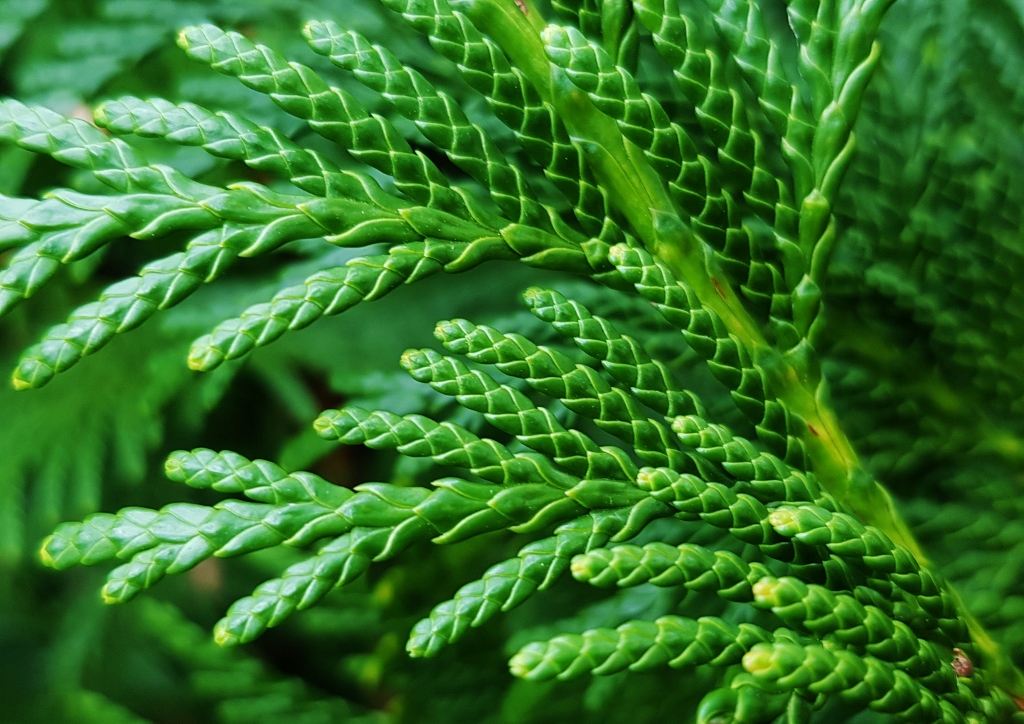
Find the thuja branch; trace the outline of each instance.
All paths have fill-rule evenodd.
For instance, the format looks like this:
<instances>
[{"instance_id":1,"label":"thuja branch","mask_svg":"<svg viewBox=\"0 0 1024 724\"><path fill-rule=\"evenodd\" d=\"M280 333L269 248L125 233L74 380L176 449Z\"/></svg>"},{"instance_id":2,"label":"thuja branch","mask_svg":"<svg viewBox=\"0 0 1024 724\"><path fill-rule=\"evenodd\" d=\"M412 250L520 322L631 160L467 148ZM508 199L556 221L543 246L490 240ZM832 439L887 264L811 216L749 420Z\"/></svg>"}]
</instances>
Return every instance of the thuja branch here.
<instances>
[{"instance_id":1,"label":"thuja branch","mask_svg":"<svg viewBox=\"0 0 1024 724\"><path fill-rule=\"evenodd\" d=\"M451 5L466 14L481 30L490 35L523 71L546 102L554 108L619 211L624 215L649 253L695 294L699 306L718 317L730 338L740 344L765 381L765 396L778 400L802 422L791 430L805 446L815 471L824 486L863 522L885 532L892 540L910 551L924 567L931 565L882 485L864 468L829 403L827 386L820 371L817 355L807 336L783 351L771 342L744 304L711 250L693 231L659 173L639 143L623 134L622 125L598 108L590 97L568 77L559 53L570 53L575 38L557 26L546 27L538 9L528 0L452 0ZM975 620L963 610L976 644L1003 687L1017 695L1024 695L1024 679ZM829 174L831 185L837 184L853 147L853 138L847 126L847 136ZM856 73L861 88L877 60L876 46ZM810 301L800 299L796 288L794 304L810 304L813 319L820 313L820 292ZM821 223L820 202L808 222Z\"/></svg>"},{"instance_id":2,"label":"thuja branch","mask_svg":"<svg viewBox=\"0 0 1024 724\"><path fill-rule=\"evenodd\" d=\"M812 355L806 347L797 354L782 355L769 342L706 247L695 235L680 215L659 176L635 144L623 136L612 119L600 112L581 90L575 87L560 69L548 61L544 40L551 40L555 27L537 33L536 9L523 15L510 0L474 0L456 3L474 22L491 35L528 75L546 101L556 108L575 142L583 147L596 173L643 242L645 247L696 293L699 303L716 314L732 334L742 342L756 365L766 372L774 395L807 423L802 437L814 463L815 471L831 492L871 524L886 531L892 538L918 552L904 525L899 523L884 491L863 469L824 396L824 386Z\"/></svg>"}]
</instances>

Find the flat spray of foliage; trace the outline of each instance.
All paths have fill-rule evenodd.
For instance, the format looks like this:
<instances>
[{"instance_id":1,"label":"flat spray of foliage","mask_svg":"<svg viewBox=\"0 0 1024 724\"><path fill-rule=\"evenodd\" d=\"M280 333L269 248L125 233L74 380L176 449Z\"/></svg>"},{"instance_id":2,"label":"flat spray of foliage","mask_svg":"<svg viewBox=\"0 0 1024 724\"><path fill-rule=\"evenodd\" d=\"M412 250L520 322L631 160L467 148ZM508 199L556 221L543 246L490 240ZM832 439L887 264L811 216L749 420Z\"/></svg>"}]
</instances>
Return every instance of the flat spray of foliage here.
<instances>
[{"instance_id":1,"label":"flat spray of foliage","mask_svg":"<svg viewBox=\"0 0 1024 724\"><path fill-rule=\"evenodd\" d=\"M306 125L262 126L244 115L154 98L114 97L95 108L95 125L15 100L0 101L0 141L54 158L92 178L91 191L51 190L40 199L0 196L0 314L7 314L76 263L121 240L179 239L181 248L108 287L24 352L12 378L18 389L37 388L239 266L301 240L371 251L276 291L192 343L188 366L205 372L404 285L502 260L592 279L579 298L536 285L522 295L535 320L496 327L456 318L436 324L437 348L409 349L400 362L412 379L455 401L437 418L350 406L324 411L314 424L320 438L433 461L444 475L425 484L370 482L349 490L320 476L205 448L172 453L165 466L170 481L223 495L221 502L102 512L58 526L42 547L42 561L53 568L115 563L101 594L108 603L123 603L200 562L283 546L301 549L296 561L231 605L213 631L219 645L245 644L418 543L453 545L498 530L521 537L517 552L464 583L411 628L406 647L412 657L430 657L556 584L618 590L609 600L654 600L666 589L674 602L649 617L611 606L517 642L509 663L512 676L533 681L661 670L664 687L686 688L698 722L840 721L866 710L921 722L997 722L1021 716L1021 576L1020 414L1024 405L1024 248L1021 238L1024 90L1010 69L1021 60L1022 20L1003 0L551 0L384 0L390 24L411 26L446 63L450 77L425 73L346 26L344 5L301 28L322 73L236 32L205 23L181 29L177 43L187 56L257 92ZM207 183L145 158L140 137L194 148L250 167L261 182ZM697 383L696 356L716 381ZM656 344L670 329L677 345Z\"/></svg>"}]
</instances>

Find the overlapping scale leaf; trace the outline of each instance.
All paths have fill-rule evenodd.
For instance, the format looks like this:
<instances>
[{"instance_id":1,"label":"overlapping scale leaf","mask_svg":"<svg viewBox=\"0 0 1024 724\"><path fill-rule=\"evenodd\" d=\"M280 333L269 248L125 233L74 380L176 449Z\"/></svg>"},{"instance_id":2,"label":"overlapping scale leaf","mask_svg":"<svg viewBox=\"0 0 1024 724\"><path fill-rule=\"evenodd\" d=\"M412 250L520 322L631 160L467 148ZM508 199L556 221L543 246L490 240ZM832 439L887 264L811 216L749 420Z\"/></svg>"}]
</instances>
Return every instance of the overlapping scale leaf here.
<instances>
[{"instance_id":1,"label":"overlapping scale leaf","mask_svg":"<svg viewBox=\"0 0 1024 724\"><path fill-rule=\"evenodd\" d=\"M441 172L422 152L415 152L401 134L384 118L372 115L348 92L331 86L307 66L290 62L271 49L254 43L238 33L225 32L211 24L184 29L179 36L179 44L192 58L210 65L219 72L234 76L253 89L267 94L286 112L308 121L312 129L343 147L356 158L392 177L398 189L418 203L431 205L464 218L473 218L465 197L455 192Z\"/></svg>"},{"instance_id":2,"label":"overlapping scale leaf","mask_svg":"<svg viewBox=\"0 0 1024 724\"><path fill-rule=\"evenodd\" d=\"M449 159L484 186L497 206L513 221L545 229L550 228L550 221L519 169L509 164L493 139L481 128L472 122L450 96L438 91L420 73L401 64L397 57L385 48L373 45L364 37L352 31L345 32L337 24L313 22L306 26L305 32L314 50L329 57L332 63L352 71L360 82L378 92L401 113L412 120L427 138L445 152Z\"/></svg>"},{"instance_id":3,"label":"overlapping scale leaf","mask_svg":"<svg viewBox=\"0 0 1024 724\"><path fill-rule=\"evenodd\" d=\"M463 241L466 246L446 255L453 271L487 258L508 258L515 255L496 233L469 221L461 233L434 210L420 209L401 215L401 203L364 175L337 171L329 162L237 117L212 114L198 107L126 99L105 106L98 115L107 125L148 135L160 135L190 144L201 144L219 155L244 160L257 168L282 172L301 187L338 197L319 202L287 198L250 185L224 191L192 182L174 170L144 166L122 142L96 138L74 122L20 106L5 106L10 112L9 125L19 138L42 134L46 145L31 140L31 148L46 149L60 156L62 147L84 151L70 162L96 169L99 163L120 164L126 174L108 179L115 187L153 189L163 195L127 195L113 202L107 197L87 197L64 192L50 201L24 205L27 212L9 227L21 244L26 231L42 240L30 244L15 256L0 281L9 303L30 295L64 263L79 259L118 236L129 234L146 238L178 229L226 226L199 237L186 252L148 265L137 278L112 287L97 302L76 312L66 326L55 328L23 361L15 379L23 386L38 386L108 342L112 335L138 325L159 309L178 303L200 283L218 277L234 256L265 253L291 239L324 235L332 225L340 234L325 234L332 243L363 245L377 240L417 242L432 229L446 234L431 246L445 252L445 241ZM565 255L552 255L528 235L506 234L532 264L566 263ZM215 347L192 355L201 367L224 357ZM83 213L95 229L85 238L74 226L83 224ZM211 256L204 251L213 244L228 253ZM374 208L351 206L353 196ZM249 350L234 344L233 356ZM71 219L60 210L77 208ZM257 220L265 226L246 226Z\"/></svg>"},{"instance_id":4,"label":"overlapping scale leaf","mask_svg":"<svg viewBox=\"0 0 1024 724\"><path fill-rule=\"evenodd\" d=\"M587 673L598 675L609 674L624 670L639 672L666 665L676 667L708 665L727 666L738 663L755 645L776 639L787 642L797 638L783 628L770 632L745 622L737 625L710 616L695 620L674 616L667 616L654 621L632 621L614 629L594 629L579 635L565 635L540 644L530 644L519 651L509 662L513 674L526 679L539 680L551 678L568 679Z\"/></svg>"},{"instance_id":5,"label":"overlapping scale leaf","mask_svg":"<svg viewBox=\"0 0 1024 724\"><path fill-rule=\"evenodd\" d=\"M463 407L482 413L489 422L500 430L515 435L520 442L540 453L551 457L556 464L581 477L635 480L636 467L623 450L609 446L600 446L578 429L566 429L547 408L535 406L525 395L510 386L498 384L490 375L470 368L459 360L442 356L432 350L411 350L402 357L402 365L417 381L426 382L443 394L454 396Z\"/></svg>"},{"instance_id":6,"label":"overlapping scale leaf","mask_svg":"<svg viewBox=\"0 0 1024 724\"><path fill-rule=\"evenodd\" d=\"M261 127L234 113L214 112L190 103L176 105L159 98L144 100L130 96L104 102L95 111L96 124L114 133L125 134L130 133L149 138L162 138L177 144L201 147L211 155L244 162L253 169L276 174L288 179L299 188L316 196L341 195L347 185L334 164L319 153L294 143L273 128Z\"/></svg>"},{"instance_id":7,"label":"overlapping scale leaf","mask_svg":"<svg viewBox=\"0 0 1024 724\"><path fill-rule=\"evenodd\" d=\"M670 64L678 82L694 109L698 123L717 150L715 161L720 166L724 184L743 199L765 224L744 221L745 239L739 238L729 247L738 251L743 240L749 248L732 262L747 266L739 280L746 298L771 316L774 333L781 345L793 345L796 333L789 296L807 268L798 249L798 214L795 208L791 180L780 163L778 142L765 126L767 120L745 100L748 91L741 77L751 67L728 41L736 32L748 50L769 48L771 43L759 21L760 8L755 4L729 3L715 13L701 4L687 6L684 14L675 0L637 3L638 15L652 34L656 49ZM789 84L776 80L781 95L776 101L788 112ZM758 98L767 110L765 96ZM736 13L725 18L722 13Z\"/></svg>"},{"instance_id":8,"label":"overlapping scale leaf","mask_svg":"<svg viewBox=\"0 0 1024 724\"><path fill-rule=\"evenodd\" d=\"M524 299L533 314L554 326L559 332L573 340L581 350L601 362L603 368L620 383L628 386L631 393L644 404L667 417L690 414L707 415L702 401L695 394L683 388L664 364L652 358L637 340L620 334L608 320L594 316L578 302L568 299L558 292L534 287L525 292Z\"/></svg>"},{"instance_id":9,"label":"overlapping scale leaf","mask_svg":"<svg viewBox=\"0 0 1024 724\"><path fill-rule=\"evenodd\" d=\"M346 199L313 200L276 194L256 185L239 185L234 189L188 205L174 202L178 209L202 219L203 225L218 227L194 239L184 252L148 264L137 277L127 279L106 290L99 301L74 312L67 325L52 329L40 345L27 351L15 379L23 386L38 386L107 343L114 334L133 328L159 310L177 304L204 282L214 280L237 256L253 256L268 253L290 240L321 236L337 246L364 246L378 241L417 242L423 238L421 232L444 220L445 214L420 207L403 210L381 196L366 195L368 203ZM141 206L142 218L134 222L134 227L144 226L137 234L163 234L170 230L161 220L168 216L159 202ZM489 230L470 223L462 227L446 226L450 241L466 243L466 234L481 239L493 239L492 247L500 249L506 245ZM121 232L130 231L99 199L92 201L79 197L78 204L94 203L101 218L117 219Z\"/></svg>"},{"instance_id":10,"label":"overlapping scale leaf","mask_svg":"<svg viewBox=\"0 0 1024 724\"><path fill-rule=\"evenodd\" d=\"M307 473L288 474L274 464L203 449L171 456L167 465L170 478L194 487L241 493L259 502L225 501L213 507L174 503L159 511L131 507L116 514L97 514L80 523L64 523L43 545L43 561L58 569L128 558L129 562L111 572L104 590L108 602L127 601L168 574L186 570L211 556L234 556L277 545L304 546L323 538L334 538L313 557L290 568L279 581L264 583L252 596L236 604L217 632L223 642L248 640L297 609L309 606L333 588L361 573L372 560L391 557L418 540L455 541L512 526L524 533L604 510L602 532L609 528L608 517L621 510L618 529L636 532L652 517L671 515L671 510L628 483L596 480L574 482L529 456L514 457L500 446L452 428L398 421L378 417L386 430L432 446L437 458L460 451L483 461L496 455L511 461L509 486L444 479L435 482L435 490L366 483L354 492ZM351 410L348 418L328 414L318 426L351 443L366 439L375 419ZM563 559L576 551L560 552Z\"/></svg>"},{"instance_id":11,"label":"overlapping scale leaf","mask_svg":"<svg viewBox=\"0 0 1024 724\"><path fill-rule=\"evenodd\" d=\"M730 390L733 401L754 422L759 436L773 454L800 468L807 467L806 453L791 415L784 404L770 397L766 373L752 361L745 346L729 332L716 313L704 305L689 286L678 281L664 265L642 249L618 245L612 249L610 257L618 270L636 289L639 294L652 302L668 321L682 331L688 344L708 362L709 370Z\"/></svg>"},{"instance_id":12,"label":"overlapping scale leaf","mask_svg":"<svg viewBox=\"0 0 1024 724\"><path fill-rule=\"evenodd\" d=\"M526 545L516 557L492 566L481 578L461 587L452 598L435 607L428 618L423 619L414 626L406 649L414 656L433 656L444 646L457 640L471 627L479 626L501 611L507 611L521 603L537 591L550 587L568 571L573 557L611 541L628 539L640 533L651 521L672 515L672 509L649 497L643 496L632 506L599 510L559 526L551 536Z\"/></svg>"},{"instance_id":13,"label":"overlapping scale leaf","mask_svg":"<svg viewBox=\"0 0 1024 724\"><path fill-rule=\"evenodd\" d=\"M453 62L466 82L485 97L494 114L513 131L525 151L542 169L545 175L568 199L585 233L612 243L623 241L623 231L616 219L606 192L598 184L580 149L572 143L563 123L526 77L522 70L511 64L502 49L478 30L466 15L449 7L447 3L426 3L413 0L382 0L383 4L402 15L416 29L426 35L435 50ZM473 11L472 3L466 10Z\"/></svg>"},{"instance_id":14,"label":"overlapping scale leaf","mask_svg":"<svg viewBox=\"0 0 1024 724\"><path fill-rule=\"evenodd\" d=\"M831 651L819 644L801 646L794 642L755 645L743 658L743 667L759 681L780 688L794 688L816 693L836 696L849 707L868 708L880 712L901 715L906 718L935 721L964 722L968 720L954 704L939 697L907 674L868 656L860 657L846 650Z\"/></svg>"},{"instance_id":15,"label":"overlapping scale leaf","mask_svg":"<svg viewBox=\"0 0 1024 724\"><path fill-rule=\"evenodd\" d=\"M456 273L469 270L485 261L514 259L516 255L504 241L497 237L485 237L473 242L463 243L429 239L425 241L396 245L385 254L353 258L345 266L321 270L312 275L301 284L278 291L271 301L251 306L235 318L223 322L209 334L195 341L189 353L189 365L196 369L211 370L225 361L243 356L256 348L273 342L287 332L305 328L321 318L338 314L364 301L375 301L403 284L411 284L440 272Z\"/></svg>"},{"instance_id":16,"label":"overlapping scale leaf","mask_svg":"<svg viewBox=\"0 0 1024 724\"><path fill-rule=\"evenodd\" d=\"M570 410L594 420L596 425L629 445L645 463L687 469L688 464L665 425L648 417L633 398L622 390L612 386L591 368L574 364L568 357L554 349L539 347L520 335L510 334L503 335L493 328L473 325L465 319L439 323L434 334L448 351L465 355L474 362L494 364L498 370L515 377L524 378L530 386L546 395L560 399Z\"/></svg>"}]
</instances>

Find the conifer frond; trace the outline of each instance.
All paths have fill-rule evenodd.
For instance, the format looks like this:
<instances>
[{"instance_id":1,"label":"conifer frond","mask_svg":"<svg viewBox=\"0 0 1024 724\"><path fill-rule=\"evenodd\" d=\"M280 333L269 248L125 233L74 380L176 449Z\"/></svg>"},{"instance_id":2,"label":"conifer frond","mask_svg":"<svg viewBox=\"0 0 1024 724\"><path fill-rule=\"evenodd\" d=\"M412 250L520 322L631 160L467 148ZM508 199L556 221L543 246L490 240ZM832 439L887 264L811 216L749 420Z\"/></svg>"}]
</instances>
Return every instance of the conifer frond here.
<instances>
[{"instance_id":1,"label":"conifer frond","mask_svg":"<svg viewBox=\"0 0 1024 724\"><path fill-rule=\"evenodd\" d=\"M198 20L177 35L183 53L292 119L158 98L112 97L95 108L95 125L20 101L0 99L0 141L70 166L85 180L34 198L0 195L0 315L5 315L88 258L157 240L184 246L108 286L24 352L13 377L18 388L40 387L126 333L261 256L270 267L294 252L310 256L303 271L218 315L188 353L190 367L206 372L338 314L422 280L504 261L587 278L567 292L531 287L524 312L481 324L448 311L433 333L442 350L410 348L399 362L433 402L389 411L356 402L322 412L312 427L325 446L355 445L417 461L360 485L204 447L170 455L167 476L210 496L156 508L128 507L59 525L42 546L43 562L52 568L115 563L102 592L107 602L127 602L167 577L221 557L274 561L269 577L231 605L214 629L218 644L246 644L342 587L402 569L394 560L436 545L501 540L477 568L430 587L434 610L419 609L405 649L414 657L432 657L504 611L609 588L608 605L509 638L511 674L532 681L633 672L677 689L683 667L698 722L801 722L872 710L912 722L1008 721L1024 700L1024 676L982 625L1018 645L1024 640L1012 620L1024 593L1016 575L1024 542L1012 472L1024 458L1021 410L1021 222L1024 91L1008 69L1021 59L1022 18L1001 3L843 0L380 0L390 27L407 26L462 78L458 83L356 22L323 16L302 28L312 66L293 61L270 40ZM150 163L142 149L190 147L217 172L187 174L188 164ZM218 655L170 643L193 667L221 667ZM628 601L658 590L677 607L629 608ZM147 615L178 631L189 626L152 604ZM361 256L317 256L329 246L370 249ZM1007 557L960 555L959 542ZM306 390L307 411L334 404ZM303 710L301 691L281 711ZM36 12L26 3L11 27ZM964 599L947 577L966 582Z\"/></svg>"},{"instance_id":2,"label":"conifer frond","mask_svg":"<svg viewBox=\"0 0 1024 724\"><path fill-rule=\"evenodd\" d=\"M350 492L309 473L289 474L274 464L206 450L176 453L166 463L170 479L195 487L242 494L254 502L227 500L211 507L175 503L158 511L131 508L60 526L44 546L44 560L55 568L128 559L109 574L104 596L110 601L128 600L166 575L187 569L210 556L234 556L277 545L304 547L325 540L322 548L235 604L217 627L218 642L244 643L365 572L372 562L391 558L419 540L453 543L491 531L552 532L464 588L415 627L408 648L415 656L431 655L466 631L552 585L567 572L594 583L681 585L770 611L803 635L710 618L671 617L597 630L526 647L512 659L512 673L529 678L569 678L590 670L597 674L662 666L734 665L743 662L755 682L793 681L787 688L833 693L844 700L875 707L960 707L952 671L935 646L970 646L955 604L934 576L882 533L857 523L805 473L799 485L825 509L793 497L794 486L764 481L770 474L785 475L789 466L733 439L724 442L714 426L675 425L703 461L665 454L675 446L669 431L639 416L639 401L598 372L521 337L460 321L439 324L438 337L448 349L523 379L540 393L558 398L618 436L641 461L649 456L678 468L636 468L620 449L599 446L581 432L565 430L546 410L482 372L428 350L409 352L403 360L411 375L475 410L537 452L518 453L451 423L352 408L326 412L315 424L320 435L346 443L389 449L466 470L486 483L453 478L435 480L431 489L367 483ZM760 550L767 563L748 563L728 551L689 546L605 547L637 536L655 519L674 516L718 527ZM815 639L838 647L841 682L819 683ZM914 693L885 700L874 684L862 692L864 677L892 681ZM714 473L731 456L730 486L693 475ZM778 660L805 674L774 674ZM557 293L534 289L529 299L558 299ZM736 452L722 456L712 453L712 440ZM769 560L788 563L780 579ZM577 304L576 318L588 318Z\"/></svg>"}]
</instances>

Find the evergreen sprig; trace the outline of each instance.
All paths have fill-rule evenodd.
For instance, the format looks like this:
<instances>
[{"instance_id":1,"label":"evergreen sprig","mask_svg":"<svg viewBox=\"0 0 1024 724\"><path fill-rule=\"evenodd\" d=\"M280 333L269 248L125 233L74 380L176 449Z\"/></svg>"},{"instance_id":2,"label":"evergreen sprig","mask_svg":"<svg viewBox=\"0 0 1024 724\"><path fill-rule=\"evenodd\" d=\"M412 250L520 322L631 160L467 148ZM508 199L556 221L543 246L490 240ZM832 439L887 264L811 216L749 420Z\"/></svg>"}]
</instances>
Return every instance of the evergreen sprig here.
<instances>
[{"instance_id":1,"label":"evergreen sprig","mask_svg":"<svg viewBox=\"0 0 1024 724\"><path fill-rule=\"evenodd\" d=\"M414 657L432 657L468 631L570 579L627 593L640 585L673 593L681 609L599 620L515 643L511 674L533 680L685 668L700 672L699 722L805 721L817 711L878 711L913 721L1002 721L1024 702L1024 676L982 625L960 595L923 548L880 476L934 466L994 451L1011 464L1024 458L1016 429L996 420L1021 408L1019 184L1021 91L998 109L969 73L946 88L974 105L919 119L904 148L887 135L887 117L914 117L928 82L915 80L905 102L897 98L902 63L926 57L922 76L952 73L927 42L938 9L904 20L913 32L903 39L883 22L893 0L694 0L553 0L554 25L535 0L381 0L393 17L419 33L485 104L466 102L467 90L405 64L396 52L331 19L310 21L302 31L322 73L234 31L204 23L182 29L177 42L188 57L251 89L322 138L311 142L237 113L159 99L114 98L95 108L95 125L15 100L0 100L0 140L74 168L91 178L88 190L54 189L40 199L0 196L0 316L42 291L63 269L115 245L168 238L185 246L107 288L24 352L13 377L16 388L41 387L108 343L219 279L244 258L269 257L309 240L373 252L318 269L298 285L285 284L193 343L187 363L206 371L405 284L501 260L590 278L595 299L633 298L624 325L552 289L530 288L523 299L543 330L534 342L517 329L451 318L434 329L441 348L406 351L400 366L460 411L450 419L346 406L321 413L313 428L327 442L395 452L443 468L440 478L363 483L352 490L314 474L204 448L172 454L165 468L171 481L237 498L99 513L58 526L42 546L43 563L54 568L117 562L102 591L106 602L126 602L166 577L210 560L282 547L299 549L291 564L232 605L214 629L218 644L244 644L419 543L454 544L496 532L516 548L413 625L406 649ZM249 180L195 179L173 165L148 162L132 136L201 149ZM960 533L973 540L996 528L1014 552L1022 541L1005 509ZM999 34L981 55L992 66L1018 56ZM693 354L671 357L656 339L673 329ZM895 432L905 416L920 424L919 450ZM663 321L644 327L636 303L653 306ZM992 496L963 503L971 512L992 505ZM963 373L971 388L959 399L952 391ZM667 66L672 88L651 79Z\"/></svg>"}]
</instances>

